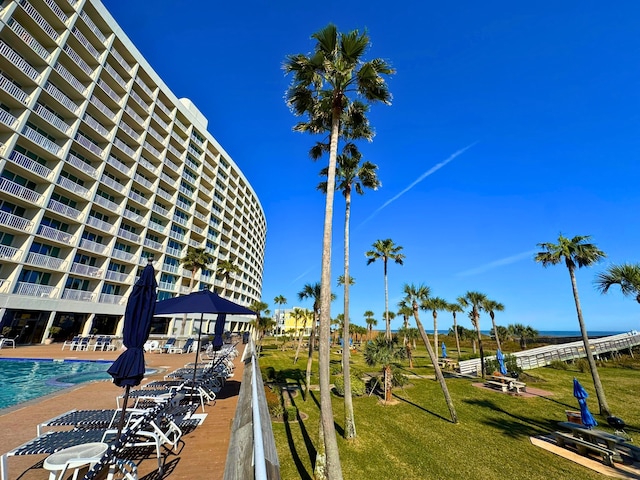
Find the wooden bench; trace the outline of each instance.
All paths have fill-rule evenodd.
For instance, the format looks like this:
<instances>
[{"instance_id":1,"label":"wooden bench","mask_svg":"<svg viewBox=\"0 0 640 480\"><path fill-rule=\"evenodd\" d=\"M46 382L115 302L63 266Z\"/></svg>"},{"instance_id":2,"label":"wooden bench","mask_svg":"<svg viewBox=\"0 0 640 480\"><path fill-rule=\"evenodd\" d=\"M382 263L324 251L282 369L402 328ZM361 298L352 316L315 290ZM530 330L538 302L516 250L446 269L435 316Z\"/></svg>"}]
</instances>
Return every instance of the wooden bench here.
<instances>
[{"instance_id":1,"label":"wooden bench","mask_svg":"<svg viewBox=\"0 0 640 480\"><path fill-rule=\"evenodd\" d=\"M495 381L487 381L486 380L485 385L491 388L498 389L502 390L501 391L506 393L508 390L508 384L506 383Z\"/></svg>"},{"instance_id":2,"label":"wooden bench","mask_svg":"<svg viewBox=\"0 0 640 480\"><path fill-rule=\"evenodd\" d=\"M608 466L613 466L614 459L622 462L622 459L618 453L606 447L592 443L564 432L556 431L554 434L558 446L564 447L568 444L575 446L577 451L580 455L587 456L590 451L600 455L602 458L604 464Z\"/></svg>"}]
</instances>

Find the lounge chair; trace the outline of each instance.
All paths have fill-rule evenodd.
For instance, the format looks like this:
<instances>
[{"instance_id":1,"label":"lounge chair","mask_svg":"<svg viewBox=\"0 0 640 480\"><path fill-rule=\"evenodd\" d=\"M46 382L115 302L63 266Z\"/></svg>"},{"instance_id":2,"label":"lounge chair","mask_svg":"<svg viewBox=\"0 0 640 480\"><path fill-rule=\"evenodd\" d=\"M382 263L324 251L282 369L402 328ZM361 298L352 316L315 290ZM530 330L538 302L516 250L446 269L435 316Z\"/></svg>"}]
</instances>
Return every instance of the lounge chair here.
<instances>
[{"instance_id":1,"label":"lounge chair","mask_svg":"<svg viewBox=\"0 0 640 480\"><path fill-rule=\"evenodd\" d=\"M105 351L115 350L116 346L112 344L112 338L108 336L101 336L96 339L96 342L88 346L94 350L94 351L98 350Z\"/></svg>"},{"instance_id":2,"label":"lounge chair","mask_svg":"<svg viewBox=\"0 0 640 480\"><path fill-rule=\"evenodd\" d=\"M168 349L168 353L180 353L178 354L186 353L190 353L192 349L194 341L194 339L192 338L188 338L185 343L182 347L178 347L174 346Z\"/></svg>"},{"instance_id":3,"label":"lounge chair","mask_svg":"<svg viewBox=\"0 0 640 480\"><path fill-rule=\"evenodd\" d=\"M74 350L78 351L87 350L90 343L91 337L81 337L79 341L74 345L76 346L71 346L70 350Z\"/></svg>"},{"instance_id":4,"label":"lounge chair","mask_svg":"<svg viewBox=\"0 0 640 480\"><path fill-rule=\"evenodd\" d=\"M73 350L79 342L82 336L78 335L74 336L72 340L65 340L62 346L63 351L65 347L69 347L69 350Z\"/></svg>"},{"instance_id":5,"label":"lounge chair","mask_svg":"<svg viewBox=\"0 0 640 480\"><path fill-rule=\"evenodd\" d=\"M1 349L10 345L14 348L15 348L15 342L18 337L17 336L13 338L0 338L0 349Z\"/></svg>"},{"instance_id":6,"label":"lounge chair","mask_svg":"<svg viewBox=\"0 0 640 480\"><path fill-rule=\"evenodd\" d=\"M171 337L166 340L165 344L161 347L161 351L163 352L167 352L169 349L175 345L176 339L175 337Z\"/></svg>"}]
</instances>

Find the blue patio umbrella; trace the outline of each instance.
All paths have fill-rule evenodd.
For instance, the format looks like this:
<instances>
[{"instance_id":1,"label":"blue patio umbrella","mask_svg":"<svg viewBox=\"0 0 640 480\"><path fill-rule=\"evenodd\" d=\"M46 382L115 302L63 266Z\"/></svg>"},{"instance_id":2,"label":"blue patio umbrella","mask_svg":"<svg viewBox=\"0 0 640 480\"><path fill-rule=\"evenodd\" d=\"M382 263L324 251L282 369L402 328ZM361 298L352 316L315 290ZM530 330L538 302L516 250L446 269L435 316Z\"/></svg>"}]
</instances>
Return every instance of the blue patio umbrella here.
<instances>
[{"instance_id":1,"label":"blue patio umbrella","mask_svg":"<svg viewBox=\"0 0 640 480\"><path fill-rule=\"evenodd\" d=\"M588 394L576 378L573 378L573 385L574 395L578 400L579 405L581 413L581 421L584 426L588 428L591 428L597 425L597 422L587 407L586 398L588 398Z\"/></svg>"},{"instance_id":2,"label":"blue patio umbrella","mask_svg":"<svg viewBox=\"0 0 640 480\"><path fill-rule=\"evenodd\" d=\"M497 360L499 364L499 368L500 372L503 376L507 374L507 368L506 370L504 355L500 349L498 349L496 353L496 360Z\"/></svg>"},{"instance_id":3,"label":"blue patio umbrella","mask_svg":"<svg viewBox=\"0 0 640 480\"><path fill-rule=\"evenodd\" d=\"M123 343L126 349L114 362L108 369L108 373L113 377L113 381L117 386L125 387L125 394L119 431L122 429L130 387L139 385L143 378L145 372L144 351L143 346L149 335L154 309L156 304L157 286L152 260L148 258L148 265L144 268L140 277L133 287L132 292L128 299L125 311L123 331Z\"/></svg>"},{"instance_id":4,"label":"blue patio umbrella","mask_svg":"<svg viewBox=\"0 0 640 480\"><path fill-rule=\"evenodd\" d=\"M200 339L204 314L225 314L225 315L218 315L213 333L220 332L220 339L221 341L224 328L224 322L227 314L234 315L256 315L256 313L248 308L221 297L217 293L206 290L202 290L183 296L175 297L157 302L155 309L155 316L163 315L197 313L201 314L198 338L198 346L200 346ZM198 363L199 347L195 353L195 363ZM194 367L194 384L196 376ZM214 336L214 346L216 341Z\"/></svg>"},{"instance_id":5,"label":"blue patio umbrella","mask_svg":"<svg viewBox=\"0 0 640 480\"><path fill-rule=\"evenodd\" d=\"M442 342L441 348L442 352L442 356L443 358L447 358L447 350L446 346L444 342Z\"/></svg>"},{"instance_id":6,"label":"blue patio umbrella","mask_svg":"<svg viewBox=\"0 0 640 480\"><path fill-rule=\"evenodd\" d=\"M226 313L219 313L217 316L214 328L213 350L216 351L220 350L223 344L223 338L224 328L226 320Z\"/></svg>"}]
</instances>

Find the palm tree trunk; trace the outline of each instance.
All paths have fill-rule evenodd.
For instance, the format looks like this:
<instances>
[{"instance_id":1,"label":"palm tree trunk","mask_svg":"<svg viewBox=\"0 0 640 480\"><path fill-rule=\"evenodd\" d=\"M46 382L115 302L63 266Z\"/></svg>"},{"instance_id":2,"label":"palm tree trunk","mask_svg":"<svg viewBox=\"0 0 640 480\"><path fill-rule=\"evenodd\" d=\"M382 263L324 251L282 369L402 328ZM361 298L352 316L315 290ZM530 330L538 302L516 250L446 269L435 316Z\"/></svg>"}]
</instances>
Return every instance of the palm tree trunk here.
<instances>
[{"instance_id":1,"label":"palm tree trunk","mask_svg":"<svg viewBox=\"0 0 640 480\"><path fill-rule=\"evenodd\" d=\"M439 352L438 347L439 346L438 341L437 319L437 313L434 309L433 314L434 334L434 352L437 358L439 356L438 353Z\"/></svg>"},{"instance_id":2,"label":"palm tree trunk","mask_svg":"<svg viewBox=\"0 0 640 480\"><path fill-rule=\"evenodd\" d=\"M344 402L345 416L344 439L352 439L356 437L356 427L353 406L352 391L350 373L350 348L342 348L343 377L344 383ZM347 189L345 197L345 201L346 205L345 210L344 237L344 285L343 338L346 338L349 333L349 290L350 286L349 265L349 231L351 198L350 193Z\"/></svg>"},{"instance_id":3,"label":"palm tree trunk","mask_svg":"<svg viewBox=\"0 0 640 480\"><path fill-rule=\"evenodd\" d=\"M479 321L479 316L476 309L474 313L475 324L477 335L481 366L481 375L483 379L486 374L486 370L484 362L484 355L482 339L480 330Z\"/></svg>"},{"instance_id":4,"label":"palm tree trunk","mask_svg":"<svg viewBox=\"0 0 640 480\"><path fill-rule=\"evenodd\" d=\"M457 313L453 312L453 319L454 331L456 342L456 343L458 358L459 359L461 355L460 348L459 338L457 326L456 314Z\"/></svg>"},{"instance_id":5,"label":"palm tree trunk","mask_svg":"<svg viewBox=\"0 0 640 480\"><path fill-rule=\"evenodd\" d=\"M343 478L335 429L330 386L330 351L329 342L331 315L330 311L331 303L331 256L333 211L338 143L342 96L338 94L334 100L332 115L329 162L327 176L327 183L323 237L323 243L321 277L320 318L319 337L319 376L322 430L327 460L326 478L333 480L339 480Z\"/></svg>"},{"instance_id":6,"label":"palm tree trunk","mask_svg":"<svg viewBox=\"0 0 640 480\"><path fill-rule=\"evenodd\" d=\"M301 348L304 335L304 331L306 328L306 318L304 323L302 331L298 331L298 344L294 358L294 362L292 363L296 364L299 358L299 355ZM297 329L297 324L296 326L296 331Z\"/></svg>"},{"instance_id":7,"label":"palm tree trunk","mask_svg":"<svg viewBox=\"0 0 640 480\"><path fill-rule=\"evenodd\" d=\"M427 349L430 358L434 367L436 377L441 387L447 405L451 415L451 419L454 424L458 423L458 420L455 408L447 387L444 377L441 370L436 356L432 348L428 337L419 319L418 308L417 303L414 303L413 309L415 321L423 341Z\"/></svg>"},{"instance_id":8,"label":"palm tree trunk","mask_svg":"<svg viewBox=\"0 0 640 480\"><path fill-rule=\"evenodd\" d=\"M388 289L387 266L387 260L385 256L384 261L384 276L385 298L385 321L386 325L385 338L387 341L391 341L391 335L389 315L388 308Z\"/></svg>"},{"instance_id":9,"label":"palm tree trunk","mask_svg":"<svg viewBox=\"0 0 640 480\"><path fill-rule=\"evenodd\" d=\"M499 337L496 324L494 319L494 315L492 310L490 313L490 314L495 337L496 338L497 348L499 350L501 350L501 346Z\"/></svg>"},{"instance_id":10,"label":"palm tree trunk","mask_svg":"<svg viewBox=\"0 0 640 480\"><path fill-rule=\"evenodd\" d=\"M181 326L181 333L179 334L184 335L185 333L186 324L187 318L187 314L186 312L183 316ZM190 294L193 290L194 281L195 277L195 270L192 270L192 276L190 280L189 289Z\"/></svg>"},{"instance_id":11,"label":"palm tree trunk","mask_svg":"<svg viewBox=\"0 0 640 480\"><path fill-rule=\"evenodd\" d=\"M384 397L386 402L392 401L392 373L390 365L384 365L384 381L385 395Z\"/></svg>"},{"instance_id":12,"label":"palm tree trunk","mask_svg":"<svg viewBox=\"0 0 640 480\"><path fill-rule=\"evenodd\" d=\"M306 368L305 383L306 387L307 395L309 394L310 386L310 379L312 366L313 354L315 347L316 334L315 334L317 322L316 319L317 317L314 313L314 320L308 344L308 356Z\"/></svg>"},{"instance_id":13,"label":"palm tree trunk","mask_svg":"<svg viewBox=\"0 0 640 480\"><path fill-rule=\"evenodd\" d=\"M588 335L586 327L584 323L580 304L576 280L573 269L569 266L569 270L577 313L580 329L589 366L597 395L601 415L610 416L611 412L608 405L593 354L590 347Z\"/></svg>"}]
</instances>

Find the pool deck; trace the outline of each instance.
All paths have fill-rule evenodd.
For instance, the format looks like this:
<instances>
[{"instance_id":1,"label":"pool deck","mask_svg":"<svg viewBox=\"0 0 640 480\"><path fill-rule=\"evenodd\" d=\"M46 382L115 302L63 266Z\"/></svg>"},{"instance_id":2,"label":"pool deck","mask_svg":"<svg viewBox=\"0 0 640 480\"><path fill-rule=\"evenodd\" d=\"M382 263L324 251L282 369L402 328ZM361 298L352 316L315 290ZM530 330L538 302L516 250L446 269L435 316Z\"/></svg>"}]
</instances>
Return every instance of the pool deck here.
<instances>
[{"instance_id":1,"label":"pool deck","mask_svg":"<svg viewBox=\"0 0 640 480\"><path fill-rule=\"evenodd\" d=\"M165 457L165 472L163 477L158 476L155 458L144 460L139 466L138 477L148 479L171 478L172 480L205 478L213 480L223 479L232 421L235 413L243 368L240 354L234 361L235 371L219 394L215 404L205 407L206 418L201 426L183 436L184 448L177 454L171 454ZM0 410L0 455L36 437L36 425L72 409L116 408L116 397L124 391L109 381L98 381L79 385L45 397ZM5 358L32 358L92 360L115 360L120 352L62 351L61 344L52 344L0 349L0 359ZM48 478L48 472L40 466L46 455L10 456L8 462L9 480L31 480ZM142 383L154 380L161 380L165 374L194 361L194 354L146 354L145 359L149 368L159 371L145 378ZM236 346L242 355L244 345L240 344ZM197 413L203 413L200 407Z\"/></svg>"}]
</instances>

